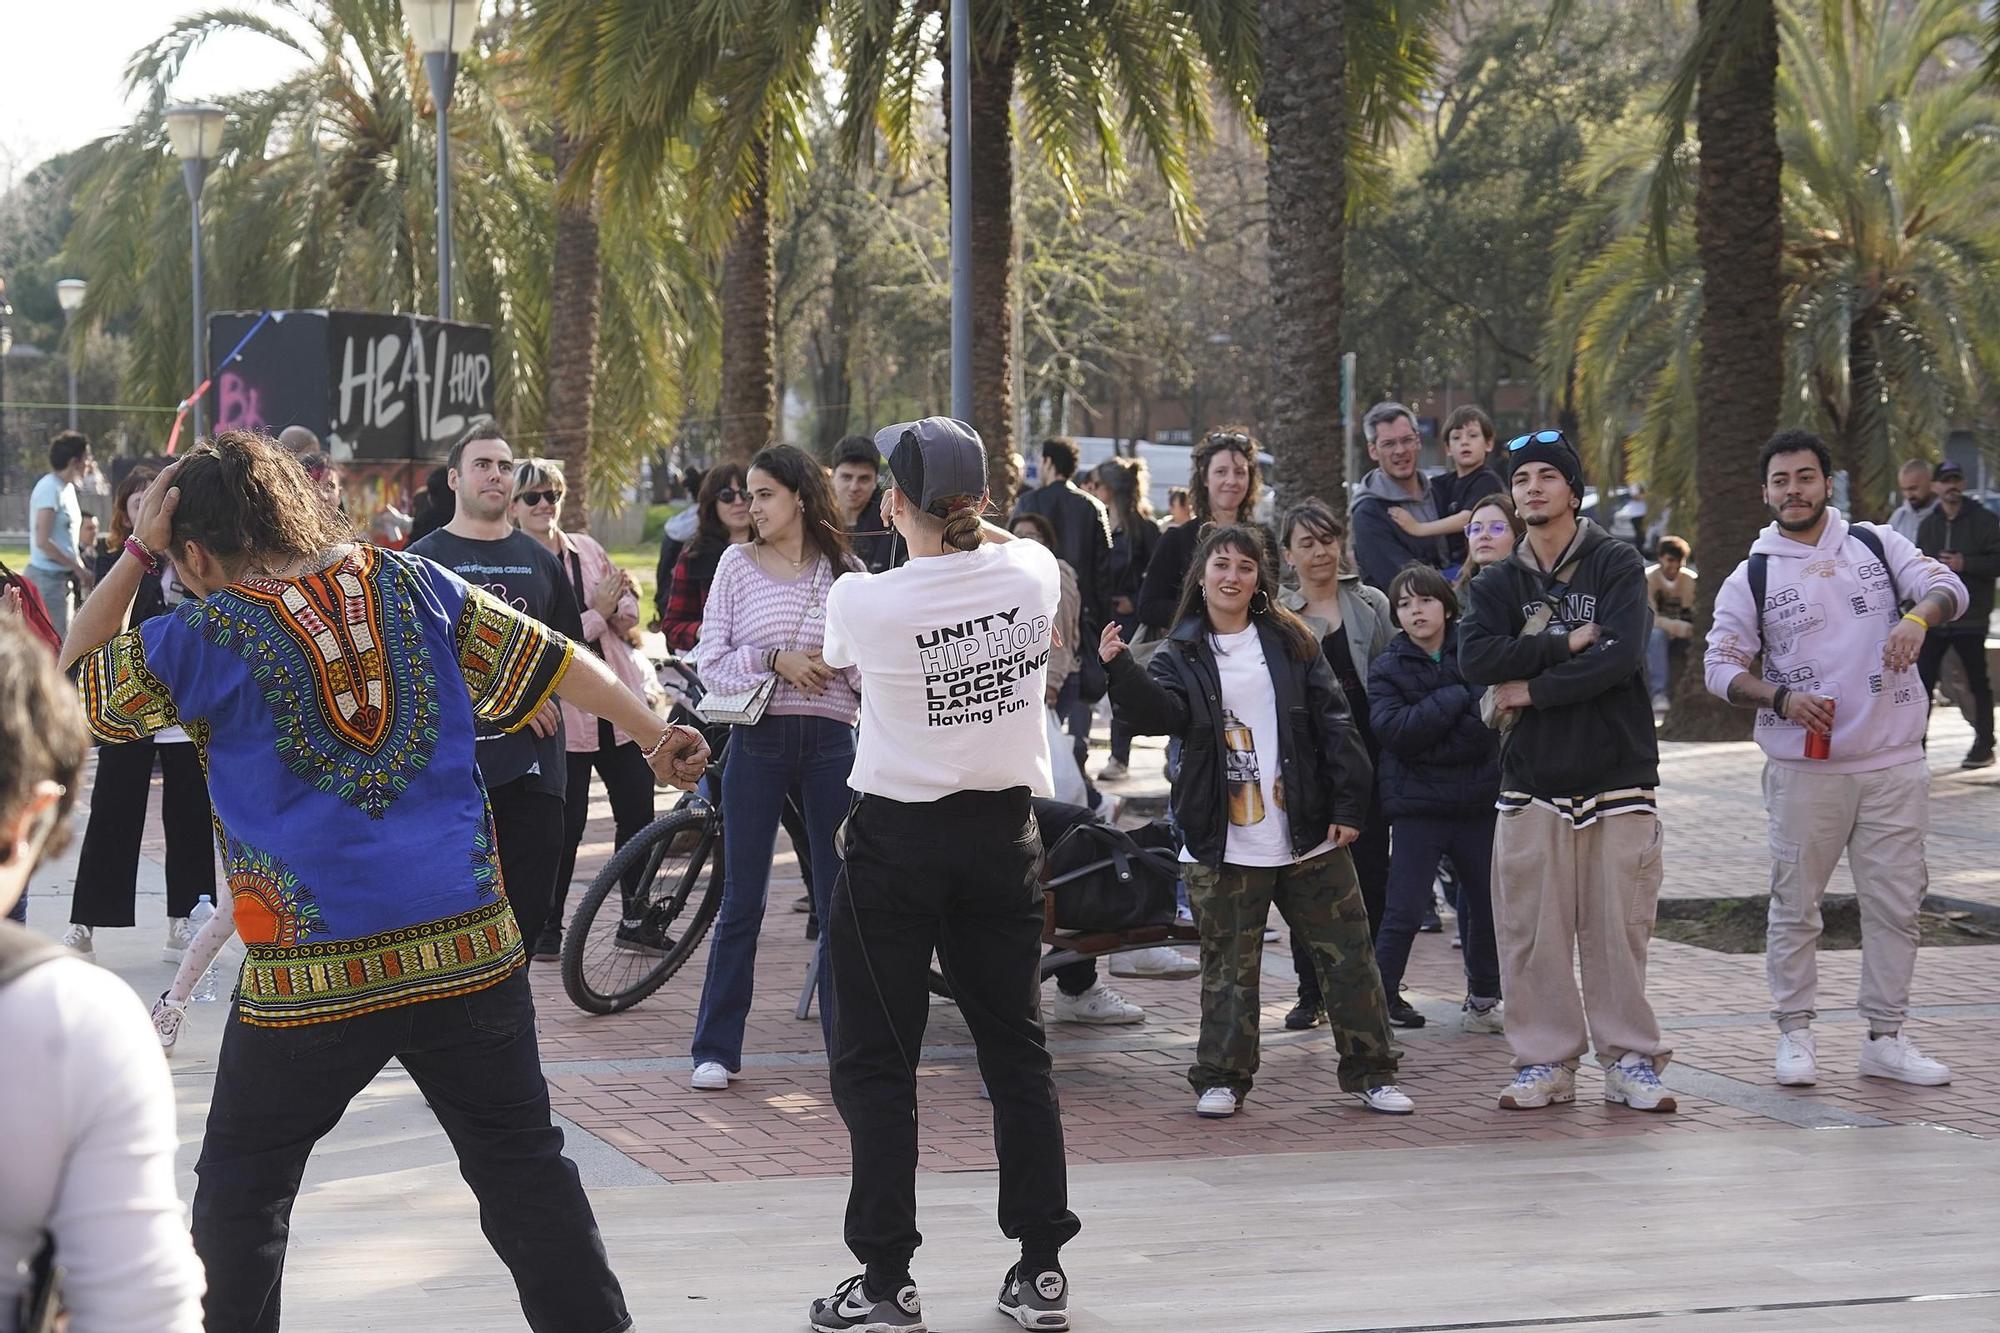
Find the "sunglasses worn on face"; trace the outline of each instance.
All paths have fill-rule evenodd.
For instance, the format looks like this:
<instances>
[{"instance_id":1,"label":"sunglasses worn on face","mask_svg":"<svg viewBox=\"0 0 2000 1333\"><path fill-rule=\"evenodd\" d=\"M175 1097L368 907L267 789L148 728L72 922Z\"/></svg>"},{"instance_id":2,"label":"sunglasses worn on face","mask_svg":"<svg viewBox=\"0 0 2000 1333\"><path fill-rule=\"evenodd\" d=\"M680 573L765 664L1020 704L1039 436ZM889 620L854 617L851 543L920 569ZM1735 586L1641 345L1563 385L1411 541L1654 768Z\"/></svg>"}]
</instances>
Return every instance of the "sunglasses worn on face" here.
<instances>
[{"instance_id":1,"label":"sunglasses worn on face","mask_svg":"<svg viewBox=\"0 0 2000 1333\"><path fill-rule=\"evenodd\" d=\"M727 504L734 503L740 500L748 500L750 496L747 490L734 487L723 487L714 492L718 503Z\"/></svg>"},{"instance_id":2,"label":"sunglasses worn on face","mask_svg":"<svg viewBox=\"0 0 2000 1333\"><path fill-rule=\"evenodd\" d=\"M544 503L556 504L562 500L565 492L555 489L546 489L542 490L522 492L516 497L517 501L532 508Z\"/></svg>"}]
</instances>

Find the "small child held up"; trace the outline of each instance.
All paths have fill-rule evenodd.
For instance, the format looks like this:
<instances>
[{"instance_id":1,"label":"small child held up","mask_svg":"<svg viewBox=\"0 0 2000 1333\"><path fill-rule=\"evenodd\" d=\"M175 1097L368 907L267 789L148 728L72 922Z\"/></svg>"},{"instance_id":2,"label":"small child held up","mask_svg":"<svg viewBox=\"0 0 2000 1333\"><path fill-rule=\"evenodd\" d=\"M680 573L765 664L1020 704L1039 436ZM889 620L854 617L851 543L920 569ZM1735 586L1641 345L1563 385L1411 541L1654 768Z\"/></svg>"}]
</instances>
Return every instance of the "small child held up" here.
<instances>
[{"instance_id":1,"label":"small child held up","mask_svg":"<svg viewBox=\"0 0 2000 1333\"><path fill-rule=\"evenodd\" d=\"M1382 750L1379 778L1380 807L1391 825L1391 859L1384 916L1376 943L1377 964L1388 997L1397 996L1441 859L1448 856L1460 876L1459 910L1467 916L1463 959L1468 983L1461 1020L1466 1032L1501 1033L1499 964L1494 929L1491 863L1500 775L1498 736L1480 720L1481 688L1466 683L1458 667L1458 599L1442 573L1427 566L1411 564L1395 575L1387 592L1391 608L1402 630L1371 665L1368 689L1369 716Z\"/></svg>"},{"instance_id":2,"label":"small child held up","mask_svg":"<svg viewBox=\"0 0 2000 1333\"><path fill-rule=\"evenodd\" d=\"M1496 441L1494 422L1480 407L1468 404L1455 409L1445 420L1446 453L1453 469L1432 478L1429 484L1433 506L1439 518L1431 522L1419 522L1401 506L1390 506L1391 517L1403 530L1417 536L1445 536L1449 555L1444 571L1447 581L1451 580L1468 555L1464 531L1472 511L1486 496L1507 491L1505 480L1489 463Z\"/></svg>"}]
</instances>

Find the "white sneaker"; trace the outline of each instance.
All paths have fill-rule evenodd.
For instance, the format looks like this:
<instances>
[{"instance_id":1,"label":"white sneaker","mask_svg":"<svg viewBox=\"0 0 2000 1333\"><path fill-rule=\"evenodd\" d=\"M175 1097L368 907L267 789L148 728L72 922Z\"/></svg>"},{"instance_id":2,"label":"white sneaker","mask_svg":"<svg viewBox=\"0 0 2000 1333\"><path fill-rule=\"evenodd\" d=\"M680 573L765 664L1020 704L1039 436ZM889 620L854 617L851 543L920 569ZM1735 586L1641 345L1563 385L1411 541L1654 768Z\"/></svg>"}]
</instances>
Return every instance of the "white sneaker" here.
<instances>
[{"instance_id":1,"label":"white sneaker","mask_svg":"<svg viewBox=\"0 0 2000 1333\"><path fill-rule=\"evenodd\" d=\"M1677 1101L1660 1080L1650 1058L1629 1052L1618 1062L1605 1069L1604 1100L1610 1104L1623 1104L1635 1110L1668 1113L1677 1111Z\"/></svg>"},{"instance_id":2,"label":"white sneaker","mask_svg":"<svg viewBox=\"0 0 2000 1333\"><path fill-rule=\"evenodd\" d=\"M1111 793L1100 793L1100 802L1093 812L1102 823L1115 826L1122 811L1124 803L1123 798Z\"/></svg>"},{"instance_id":3,"label":"white sneaker","mask_svg":"<svg viewBox=\"0 0 2000 1333\"><path fill-rule=\"evenodd\" d=\"M727 1090L731 1081L731 1074L720 1062L702 1062L695 1068L691 1080L692 1089L702 1091L714 1091Z\"/></svg>"},{"instance_id":4,"label":"white sneaker","mask_svg":"<svg viewBox=\"0 0 2000 1333\"><path fill-rule=\"evenodd\" d=\"M1513 1080L1498 1098L1498 1105L1503 1109L1535 1109L1558 1103L1570 1103L1575 1101L1574 1071L1564 1065L1532 1064L1518 1070Z\"/></svg>"},{"instance_id":5,"label":"white sneaker","mask_svg":"<svg viewBox=\"0 0 2000 1333\"><path fill-rule=\"evenodd\" d=\"M1235 1114L1240 1104L1237 1094L1230 1088L1217 1086L1207 1089L1199 1097L1196 1104L1196 1115L1205 1118L1226 1118Z\"/></svg>"},{"instance_id":6,"label":"white sneaker","mask_svg":"<svg viewBox=\"0 0 2000 1333\"><path fill-rule=\"evenodd\" d=\"M1096 781L1103 782L1121 781L1129 777L1129 765L1112 758L1100 770L1096 777Z\"/></svg>"},{"instance_id":7,"label":"white sneaker","mask_svg":"<svg viewBox=\"0 0 2000 1333\"><path fill-rule=\"evenodd\" d=\"M1266 925L1263 931L1263 939L1265 943L1277 942L1281 937L1281 933L1278 927Z\"/></svg>"},{"instance_id":8,"label":"white sneaker","mask_svg":"<svg viewBox=\"0 0 2000 1333\"><path fill-rule=\"evenodd\" d=\"M1905 1033L1899 1032L1888 1036L1871 1036L1863 1039L1858 1071L1863 1076L1889 1079L1921 1086L1937 1086L1951 1082L1951 1071L1945 1064L1923 1055Z\"/></svg>"},{"instance_id":9,"label":"white sneaker","mask_svg":"<svg viewBox=\"0 0 2000 1333\"><path fill-rule=\"evenodd\" d=\"M1142 1022L1146 1016L1143 1008L1128 1001L1117 992L1099 981L1081 994L1072 996L1058 990L1052 1005L1052 1017L1054 1022L1100 1025L1127 1025Z\"/></svg>"},{"instance_id":10,"label":"white sneaker","mask_svg":"<svg viewBox=\"0 0 2000 1333\"><path fill-rule=\"evenodd\" d=\"M71 924L60 939L61 945L90 961L94 961L93 931L91 927L79 924Z\"/></svg>"},{"instance_id":11,"label":"white sneaker","mask_svg":"<svg viewBox=\"0 0 2000 1333\"><path fill-rule=\"evenodd\" d=\"M164 992L151 1008L151 1019L163 1050L170 1054L176 1044L179 1031L185 1018L187 1008L186 1003L171 1001Z\"/></svg>"},{"instance_id":12,"label":"white sneaker","mask_svg":"<svg viewBox=\"0 0 2000 1333\"><path fill-rule=\"evenodd\" d=\"M167 922L166 938L162 951L162 961L176 965L181 962L186 948L192 941L196 932L188 917L170 917Z\"/></svg>"},{"instance_id":13,"label":"white sneaker","mask_svg":"<svg viewBox=\"0 0 2000 1333\"><path fill-rule=\"evenodd\" d=\"M1784 1086L1814 1086L1817 1080L1815 1038L1809 1027L1780 1033L1775 1059L1775 1075L1777 1083Z\"/></svg>"},{"instance_id":14,"label":"white sneaker","mask_svg":"<svg viewBox=\"0 0 2000 1333\"><path fill-rule=\"evenodd\" d=\"M1388 1115L1409 1115L1415 1110L1414 1102L1394 1084L1373 1086L1354 1094L1364 1107L1375 1112Z\"/></svg>"},{"instance_id":15,"label":"white sneaker","mask_svg":"<svg viewBox=\"0 0 2000 1333\"><path fill-rule=\"evenodd\" d=\"M1110 961L1110 970L1113 976L1159 979L1179 979L1198 976L1201 970L1200 962L1174 947L1162 945L1113 955Z\"/></svg>"},{"instance_id":16,"label":"white sneaker","mask_svg":"<svg viewBox=\"0 0 2000 1333\"><path fill-rule=\"evenodd\" d=\"M1466 1034L1505 1035L1504 1017L1500 1003L1496 1001L1484 1008L1477 1007L1469 999L1463 1003L1461 1013L1461 1028Z\"/></svg>"}]
</instances>

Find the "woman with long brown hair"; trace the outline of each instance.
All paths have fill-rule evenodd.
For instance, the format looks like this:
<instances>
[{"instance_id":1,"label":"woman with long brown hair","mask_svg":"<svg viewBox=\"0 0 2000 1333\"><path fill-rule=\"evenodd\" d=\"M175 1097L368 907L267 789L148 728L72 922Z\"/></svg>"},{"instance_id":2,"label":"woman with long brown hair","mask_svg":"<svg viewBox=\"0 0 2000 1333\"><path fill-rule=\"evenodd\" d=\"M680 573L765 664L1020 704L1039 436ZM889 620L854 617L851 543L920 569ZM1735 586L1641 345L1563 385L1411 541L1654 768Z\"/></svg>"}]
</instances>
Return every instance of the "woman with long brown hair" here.
<instances>
[{"instance_id":1,"label":"woman with long brown hair","mask_svg":"<svg viewBox=\"0 0 2000 1333\"><path fill-rule=\"evenodd\" d=\"M678 652L692 651L699 639L704 611L717 568L727 548L751 540L755 533L750 517L750 498L745 470L740 464L725 463L714 466L704 478L697 499L698 524L695 535L682 549L672 568L670 590L663 609L659 627L668 647Z\"/></svg>"},{"instance_id":2,"label":"woman with long brown hair","mask_svg":"<svg viewBox=\"0 0 2000 1333\"><path fill-rule=\"evenodd\" d=\"M1251 1086L1258 1066L1259 986L1264 927L1274 902L1294 932L1307 938L1340 1055L1338 1082L1372 1112L1407 1115L1415 1106L1395 1085L1397 1060L1349 846L1358 836L1370 803L1371 765L1314 630L1280 602L1275 562L1260 528L1235 524L1210 527L1200 538L1167 640L1143 670L1132 660L1116 624L1107 627L1100 643L1115 711L1136 733L1180 736L1184 754L1169 800L1184 846L1185 879L1201 934L1203 1015L1196 1062L1189 1072L1201 1117L1234 1115Z\"/></svg>"},{"instance_id":3,"label":"woman with long brown hair","mask_svg":"<svg viewBox=\"0 0 2000 1333\"><path fill-rule=\"evenodd\" d=\"M847 810L860 689L856 672L832 669L823 658L826 598L835 579L855 568L824 468L796 447L776 444L755 455L746 471L754 539L725 549L714 575L694 656L703 684L712 695L745 694L768 686L768 701L757 720L734 730L722 778L724 896L717 916L692 1046L693 1088L722 1091L741 1068L744 1027L753 997L755 960L780 816L789 791L800 788L813 870L807 884L819 921L825 922L837 858L833 836ZM819 992L823 1033L831 1046L833 1000L822 935Z\"/></svg>"},{"instance_id":4,"label":"woman with long brown hair","mask_svg":"<svg viewBox=\"0 0 2000 1333\"><path fill-rule=\"evenodd\" d=\"M1164 532L1147 564L1138 599L1137 620L1147 628L1164 634L1174 628L1174 611L1194 562L1196 544L1207 525L1250 524L1262 494L1260 445L1244 426L1223 426L1209 432L1191 454L1190 489L1194 512L1193 520Z\"/></svg>"},{"instance_id":5,"label":"woman with long brown hair","mask_svg":"<svg viewBox=\"0 0 2000 1333\"><path fill-rule=\"evenodd\" d=\"M186 732L176 725L137 740L99 743L88 820L78 860L70 926L61 942L86 957L94 957L94 929L135 925L137 871L152 775L157 767L161 777L161 813L166 845L166 937L160 954L165 962L178 963L195 933L189 918L201 896L214 901L217 887L207 785L199 757ZM95 577L100 581L118 563L156 469L142 465L134 467L116 488L112 507L110 551L96 553ZM172 570L144 574L122 618L126 629L167 614L182 596L178 585L164 586Z\"/></svg>"}]
</instances>

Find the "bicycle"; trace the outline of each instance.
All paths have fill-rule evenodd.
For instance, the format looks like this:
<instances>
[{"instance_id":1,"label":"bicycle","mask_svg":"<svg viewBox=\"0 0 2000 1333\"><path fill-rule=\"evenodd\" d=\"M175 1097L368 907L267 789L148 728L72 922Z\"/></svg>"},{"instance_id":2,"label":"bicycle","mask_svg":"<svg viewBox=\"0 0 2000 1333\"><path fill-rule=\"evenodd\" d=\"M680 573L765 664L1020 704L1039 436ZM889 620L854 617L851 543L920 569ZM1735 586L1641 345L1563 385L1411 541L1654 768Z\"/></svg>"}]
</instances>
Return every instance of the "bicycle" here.
<instances>
[{"instance_id":1,"label":"bicycle","mask_svg":"<svg viewBox=\"0 0 2000 1333\"><path fill-rule=\"evenodd\" d=\"M580 1008L593 1014L612 1014L631 1008L657 991L686 963L709 933L724 890L721 807L697 791L684 794L674 808L632 837L598 873L576 906L565 936L560 965L565 994ZM691 663L670 655L659 666L671 694L679 695L671 720L700 729L712 750L707 782L718 780L733 727L704 721L696 711L704 691ZM633 881L629 891L623 882L629 873Z\"/></svg>"}]
</instances>

